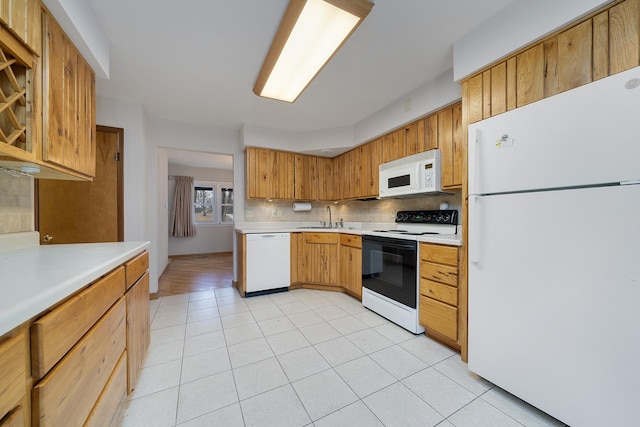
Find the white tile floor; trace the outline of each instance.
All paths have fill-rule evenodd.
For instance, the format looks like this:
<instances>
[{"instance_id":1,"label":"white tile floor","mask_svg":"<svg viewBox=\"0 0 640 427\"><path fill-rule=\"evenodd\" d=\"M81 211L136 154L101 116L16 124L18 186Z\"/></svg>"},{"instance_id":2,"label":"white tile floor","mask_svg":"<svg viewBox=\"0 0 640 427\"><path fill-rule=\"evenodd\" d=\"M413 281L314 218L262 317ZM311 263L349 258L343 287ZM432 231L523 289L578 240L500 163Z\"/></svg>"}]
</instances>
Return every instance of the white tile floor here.
<instances>
[{"instance_id":1,"label":"white tile floor","mask_svg":"<svg viewBox=\"0 0 640 427\"><path fill-rule=\"evenodd\" d=\"M469 372L458 354L422 335L416 336L364 308L358 301L344 294L303 289L282 293L241 299L232 287L163 298L151 302L151 345L137 387L128 400L122 425L138 427L209 426L276 426L354 427L361 426L559 426L563 424Z\"/></svg>"}]
</instances>

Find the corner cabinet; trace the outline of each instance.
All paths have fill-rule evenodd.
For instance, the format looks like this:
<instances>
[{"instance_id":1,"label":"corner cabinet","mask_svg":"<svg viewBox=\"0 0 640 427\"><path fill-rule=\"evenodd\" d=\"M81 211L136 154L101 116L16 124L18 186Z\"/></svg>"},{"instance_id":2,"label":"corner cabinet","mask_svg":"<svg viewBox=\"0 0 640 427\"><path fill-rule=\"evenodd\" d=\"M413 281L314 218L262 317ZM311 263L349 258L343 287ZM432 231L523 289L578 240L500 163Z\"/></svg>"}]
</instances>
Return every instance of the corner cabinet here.
<instances>
[{"instance_id":1,"label":"corner cabinet","mask_svg":"<svg viewBox=\"0 0 640 427\"><path fill-rule=\"evenodd\" d=\"M458 309L459 297L458 274L460 252L459 247L420 243L420 284L419 319L420 324L425 327L427 335L459 351L461 347L459 329L462 324L459 318L462 314Z\"/></svg>"},{"instance_id":2,"label":"corner cabinet","mask_svg":"<svg viewBox=\"0 0 640 427\"><path fill-rule=\"evenodd\" d=\"M338 245L339 233L315 233L302 233L303 239L303 252L305 269L302 282L310 284L332 286L336 286L338 273Z\"/></svg>"}]
</instances>

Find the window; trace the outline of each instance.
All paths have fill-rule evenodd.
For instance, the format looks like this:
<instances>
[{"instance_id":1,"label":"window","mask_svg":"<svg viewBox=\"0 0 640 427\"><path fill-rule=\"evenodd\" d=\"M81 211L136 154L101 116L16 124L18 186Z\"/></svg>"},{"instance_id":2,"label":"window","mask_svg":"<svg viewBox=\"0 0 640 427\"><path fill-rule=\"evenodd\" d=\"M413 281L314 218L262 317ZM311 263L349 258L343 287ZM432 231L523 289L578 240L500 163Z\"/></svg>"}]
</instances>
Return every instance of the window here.
<instances>
[{"instance_id":1,"label":"window","mask_svg":"<svg viewBox=\"0 0 640 427\"><path fill-rule=\"evenodd\" d=\"M206 181L195 181L194 208L196 224L229 224L233 223L233 187L228 183L221 183Z\"/></svg>"}]
</instances>

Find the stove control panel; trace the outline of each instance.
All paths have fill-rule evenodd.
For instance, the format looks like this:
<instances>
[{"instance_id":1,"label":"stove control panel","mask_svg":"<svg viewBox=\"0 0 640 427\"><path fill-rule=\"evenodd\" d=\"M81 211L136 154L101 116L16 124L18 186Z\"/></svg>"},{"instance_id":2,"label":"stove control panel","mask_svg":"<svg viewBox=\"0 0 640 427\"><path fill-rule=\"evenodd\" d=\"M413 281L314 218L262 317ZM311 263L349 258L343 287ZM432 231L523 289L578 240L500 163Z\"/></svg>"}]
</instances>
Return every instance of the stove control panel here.
<instances>
[{"instance_id":1,"label":"stove control panel","mask_svg":"<svg viewBox=\"0 0 640 427\"><path fill-rule=\"evenodd\" d=\"M457 225L457 210L432 210L428 211L397 211L395 222L399 223L434 224L446 224Z\"/></svg>"}]
</instances>

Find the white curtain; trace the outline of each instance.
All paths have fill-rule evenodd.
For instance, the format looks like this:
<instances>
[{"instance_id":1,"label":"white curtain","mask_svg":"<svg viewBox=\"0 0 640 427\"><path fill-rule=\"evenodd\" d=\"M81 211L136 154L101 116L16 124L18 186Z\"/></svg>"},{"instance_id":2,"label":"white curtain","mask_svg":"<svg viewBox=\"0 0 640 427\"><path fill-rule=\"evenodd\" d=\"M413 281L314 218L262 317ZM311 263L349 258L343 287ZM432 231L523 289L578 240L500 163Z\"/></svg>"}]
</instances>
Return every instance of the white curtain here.
<instances>
[{"instance_id":1,"label":"white curtain","mask_svg":"<svg viewBox=\"0 0 640 427\"><path fill-rule=\"evenodd\" d=\"M176 183L170 223L170 235L173 237L191 237L196 235L195 219L194 216L194 188L193 177L181 176L175 176Z\"/></svg>"}]
</instances>

